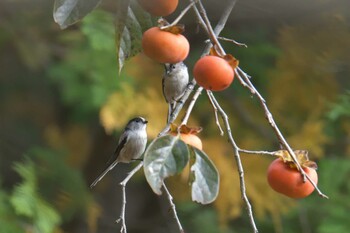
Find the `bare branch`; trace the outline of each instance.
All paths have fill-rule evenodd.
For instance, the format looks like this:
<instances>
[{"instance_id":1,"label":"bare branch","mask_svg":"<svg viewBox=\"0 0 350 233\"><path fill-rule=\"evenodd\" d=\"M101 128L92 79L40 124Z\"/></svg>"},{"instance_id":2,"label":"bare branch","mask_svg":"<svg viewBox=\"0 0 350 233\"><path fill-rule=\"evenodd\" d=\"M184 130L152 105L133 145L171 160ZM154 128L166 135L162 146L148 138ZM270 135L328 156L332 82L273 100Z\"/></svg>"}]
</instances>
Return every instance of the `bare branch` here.
<instances>
[{"instance_id":1,"label":"bare branch","mask_svg":"<svg viewBox=\"0 0 350 233\"><path fill-rule=\"evenodd\" d=\"M159 28L162 29L162 30L176 25L177 23L178 25L178 23L188 11L188 10L192 8L192 6L198 1L196 0L194 1L193 1L183 10L181 12L177 18L170 24Z\"/></svg>"},{"instance_id":2,"label":"bare branch","mask_svg":"<svg viewBox=\"0 0 350 233\"><path fill-rule=\"evenodd\" d=\"M254 94L258 97L259 101L263 108L265 113L266 118L274 131L280 143L288 152L291 156L299 171L303 177L304 181L309 180L312 185L313 185L320 196L324 198L329 198L324 194L323 194L316 184L305 172L298 161L296 156L294 152L282 134L274 120L273 116L272 115L268 108L265 100L261 95L256 89L245 72L244 72L238 67L235 71L240 80L242 79L241 83L246 83L243 86L247 87ZM241 74L242 76L238 75Z\"/></svg>"},{"instance_id":3,"label":"bare branch","mask_svg":"<svg viewBox=\"0 0 350 233\"><path fill-rule=\"evenodd\" d=\"M212 98L211 91L207 91L207 95L214 110L215 118L216 125L218 126L220 132L220 136L223 136L224 135L224 131L223 131L218 118L218 110L216 106L213 101L215 101Z\"/></svg>"},{"instance_id":4,"label":"bare branch","mask_svg":"<svg viewBox=\"0 0 350 233\"><path fill-rule=\"evenodd\" d=\"M219 35L222 30L223 30L230 15L237 2L237 0L232 0L230 3L229 2L225 8L225 10L220 18L218 23L214 29L214 33L217 37Z\"/></svg>"},{"instance_id":5,"label":"bare branch","mask_svg":"<svg viewBox=\"0 0 350 233\"><path fill-rule=\"evenodd\" d=\"M120 232L123 233L127 233L127 230L125 220L125 210L127 201L126 200L126 191L125 189L126 185L133 175L142 168L143 164L142 160L128 175L120 184L122 191L122 205L121 209L120 216L116 221L116 223L122 222L121 223L121 227Z\"/></svg>"},{"instance_id":6,"label":"bare branch","mask_svg":"<svg viewBox=\"0 0 350 233\"><path fill-rule=\"evenodd\" d=\"M263 155L267 155L276 157L276 153L275 151L271 152L267 151L254 151L242 149L239 148L238 151L244 153L248 154Z\"/></svg>"},{"instance_id":7,"label":"bare branch","mask_svg":"<svg viewBox=\"0 0 350 233\"><path fill-rule=\"evenodd\" d=\"M239 152L240 150L237 145L233 138L230 125L228 120L228 116L219 104L215 98L215 97L212 92L207 93L210 94L212 100L219 112L225 124L225 126L229 141L233 148L234 152L234 157L236 161L239 174L240 186L241 194L242 198L246 205L251 226L252 226L254 232L257 233L258 231L257 227L256 226L253 214L252 207L246 193L246 189L244 175L244 171Z\"/></svg>"},{"instance_id":8,"label":"bare branch","mask_svg":"<svg viewBox=\"0 0 350 233\"><path fill-rule=\"evenodd\" d=\"M193 96L191 101L187 109L184 117L182 121L181 125L183 125L187 124L189 117L197 100L203 89L202 87L198 87L197 90Z\"/></svg>"},{"instance_id":9,"label":"bare branch","mask_svg":"<svg viewBox=\"0 0 350 233\"><path fill-rule=\"evenodd\" d=\"M210 22L206 13L206 11L201 1L202 0L199 0L198 3L199 11L206 26L208 35L213 45L215 45L219 51L218 52L222 54L220 55L224 55L225 53L225 52L218 40L216 34L211 26ZM221 31L223 28L223 26L219 25L222 27ZM228 19L228 16L227 17Z\"/></svg>"},{"instance_id":10,"label":"bare branch","mask_svg":"<svg viewBox=\"0 0 350 233\"><path fill-rule=\"evenodd\" d=\"M173 212L174 217L177 223L180 233L184 233L184 230L182 226L178 216L177 214L176 207L173 201L173 198L166 186L164 182L163 183L163 187L166 193L168 200L170 204L170 206Z\"/></svg>"},{"instance_id":11,"label":"bare branch","mask_svg":"<svg viewBox=\"0 0 350 233\"><path fill-rule=\"evenodd\" d=\"M218 39L223 41L230 42L236 45L243 47L248 48L248 46L246 44L238 42L236 40L223 37L218 37Z\"/></svg>"}]
</instances>

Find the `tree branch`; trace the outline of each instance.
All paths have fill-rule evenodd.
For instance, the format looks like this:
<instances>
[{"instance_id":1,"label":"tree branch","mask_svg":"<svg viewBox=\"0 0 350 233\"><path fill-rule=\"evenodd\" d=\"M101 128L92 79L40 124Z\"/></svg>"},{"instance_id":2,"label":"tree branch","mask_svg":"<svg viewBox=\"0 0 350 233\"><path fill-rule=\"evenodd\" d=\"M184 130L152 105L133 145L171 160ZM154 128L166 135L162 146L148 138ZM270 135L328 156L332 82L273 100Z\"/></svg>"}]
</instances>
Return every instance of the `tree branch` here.
<instances>
[{"instance_id":1,"label":"tree branch","mask_svg":"<svg viewBox=\"0 0 350 233\"><path fill-rule=\"evenodd\" d=\"M258 97L259 101L263 108L265 113L266 118L274 131L280 143L288 152L291 156L299 171L303 177L304 181L309 180L309 182L313 185L320 196L324 198L329 198L324 194L323 194L314 181L305 173L297 159L297 158L294 152L282 134L274 120L273 116L269 110L265 100L261 95L256 89L245 72L238 67L234 70L243 86L248 88L252 93Z\"/></svg>"},{"instance_id":2,"label":"tree branch","mask_svg":"<svg viewBox=\"0 0 350 233\"><path fill-rule=\"evenodd\" d=\"M198 87L197 90L193 96L191 101L187 109L184 117L181 123L181 125L183 125L187 124L189 117L197 100L203 89L202 87Z\"/></svg>"},{"instance_id":3,"label":"tree branch","mask_svg":"<svg viewBox=\"0 0 350 233\"><path fill-rule=\"evenodd\" d=\"M120 232L123 233L127 233L127 229L125 221L125 216L126 202L127 204L126 197L126 191L125 189L126 185L133 175L142 168L143 164L142 160L128 175L120 184L122 191L122 205L121 209L120 216L116 221L116 223L122 222L121 223L121 227Z\"/></svg>"},{"instance_id":4,"label":"tree branch","mask_svg":"<svg viewBox=\"0 0 350 233\"><path fill-rule=\"evenodd\" d=\"M234 152L234 157L236 161L239 175L240 184L241 196L247 207L248 214L251 226L252 226L254 232L257 233L258 231L255 222L253 214L252 207L246 193L246 189L244 177L244 171L239 152L240 150L233 138L227 114L225 112L219 104L211 91L207 91L208 95L210 95L212 100L221 116L224 122L229 141L233 148Z\"/></svg>"},{"instance_id":5,"label":"tree branch","mask_svg":"<svg viewBox=\"0 0 350 233\"><path fill-rule=\"evenodd\" d=\"M224 131L223 131L218 118L218 109L212 98L212 96L209 92L211 91L207 91L207 95L212 106L214 110L215 118L216 125L218 126L220 132L220 136L223 136L224 135Z\"/></svg>"},{"instance_id":6,"label":"tree branch","mask_svg":"<svg viewBox=\"0 0 350 233\"><path fill-rule=\"evenodd\" d=\"M164 182L163 183L163 187L167 195L168 200L170 204L170 206L173 212L174 217L178 226L180 233L184 233L184 230L182 226L180 220L179 222L179 218L177 214L176 207L173 201L173 198L166 186Z\"/></svg>"}]
</instances>

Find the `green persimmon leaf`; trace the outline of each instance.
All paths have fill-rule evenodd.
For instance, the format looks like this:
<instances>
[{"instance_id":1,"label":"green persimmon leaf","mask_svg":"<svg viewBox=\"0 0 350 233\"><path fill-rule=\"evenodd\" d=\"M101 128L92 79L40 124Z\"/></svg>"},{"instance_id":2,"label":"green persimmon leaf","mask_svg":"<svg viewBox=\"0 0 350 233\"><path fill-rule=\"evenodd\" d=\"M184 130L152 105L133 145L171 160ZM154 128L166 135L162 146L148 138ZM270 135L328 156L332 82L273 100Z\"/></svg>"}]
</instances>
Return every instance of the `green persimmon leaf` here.
<instances>
[{"instance_id":1,"label":"green persimmon leaf","mask_svg":"<svg viewBox=\"0 0 350 233\"><path fill-rule=\"evenodd\" d=\"M170 176L177 174L183 170L189 160L189 151L187 145L176 136L167 135L156 139L150 144L145 153L144 160L144 172L147 180L152 189L156 194L160 195L164 179Z\"/></svg>"},{"instance_id":2,"label":"green persimmon leaf","mask_svg":"<svg viewBox=\"0 0 350 233\"><path fill-rule=\"evenodd\" d=\"M60 29L64 29L82 19L83 18L94 9L95 9L100 2L102 0L55 0L54 4L53 15L54 21L62 28Z\"/></svg>"},{"instance_id":3,"label":"green persimmon leaf","mask_svg":"<svg viewBox=\"0 0 350 233\"><path fill-rule=\"evenodd\" d=\"M119 74L125 62L125 61L131 58L141 52L141 44L142 36L143 32L154 25L154 20L149 13L145 12L139 5L136 0L120 0L118 6L117 15L115 19L115 27L116 35L115 39L116 45L116 51L118 62Z\"/></svg>"},{"instance_id":4,"label":"green persimmon leaf","mask_svg":"<svg viewBox=\"0 0 350 233\"><path fill-rule=\"evenodd\" d=\"M195 148L193 148L194 155L195 159L194 163L191 167L191 171L192 181L191 185L192 189L192 200L198 202L202 204L208 204L212 202L217 198L219 191L219 174L215 166L208 156L202 151Z\"/></svg>"}]
</instances>

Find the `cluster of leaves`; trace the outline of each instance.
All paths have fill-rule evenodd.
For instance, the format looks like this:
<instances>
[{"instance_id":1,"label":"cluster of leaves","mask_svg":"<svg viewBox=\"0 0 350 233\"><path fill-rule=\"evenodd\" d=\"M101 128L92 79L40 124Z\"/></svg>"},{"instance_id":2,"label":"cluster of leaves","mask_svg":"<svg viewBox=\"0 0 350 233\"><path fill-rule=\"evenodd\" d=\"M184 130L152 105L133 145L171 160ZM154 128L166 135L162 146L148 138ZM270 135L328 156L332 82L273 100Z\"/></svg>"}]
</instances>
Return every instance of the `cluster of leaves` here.
<instances>
[{"instance_id":1,"label":"cluster of leaves","mask_svg":"<svg viewBox=\"0 0 350 233\"><path fill-rule=\"evenodd\" d=\"M87 212L87 208L94 203L89 195L86 187L80 173L67 166L63 160L63 156L50 150L38 149L34 149L22 161L14 164L14 169L20 176L21 182L16 185L10 194L5 191L0 191L0 217L1 229L5 232L13 233L34 232L50 233L60 229L61 224L70 220L75 217L77 213ZM93 223L97 219L90 219Z\"/></svg>"}]
</instances>

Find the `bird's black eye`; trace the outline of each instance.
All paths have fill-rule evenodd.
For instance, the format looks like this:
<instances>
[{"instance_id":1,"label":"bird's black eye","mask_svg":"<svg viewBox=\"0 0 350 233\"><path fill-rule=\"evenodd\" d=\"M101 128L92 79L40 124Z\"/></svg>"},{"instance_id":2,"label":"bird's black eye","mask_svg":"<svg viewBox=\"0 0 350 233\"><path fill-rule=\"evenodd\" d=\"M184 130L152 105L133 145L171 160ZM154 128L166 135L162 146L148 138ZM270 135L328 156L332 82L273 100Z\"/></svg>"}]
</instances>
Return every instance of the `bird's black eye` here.
<instances>
[{"instance_id":1,"label":"bird's black eye","mask_svg":"<svg viewBox=\"0 0 350 233\"><path fill-rule=\"evenodd\" d=\"M175 69L176 67L176 66L172 64L171 66L171 70Z\"/></svg>"}]
</instances>

